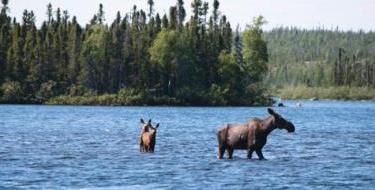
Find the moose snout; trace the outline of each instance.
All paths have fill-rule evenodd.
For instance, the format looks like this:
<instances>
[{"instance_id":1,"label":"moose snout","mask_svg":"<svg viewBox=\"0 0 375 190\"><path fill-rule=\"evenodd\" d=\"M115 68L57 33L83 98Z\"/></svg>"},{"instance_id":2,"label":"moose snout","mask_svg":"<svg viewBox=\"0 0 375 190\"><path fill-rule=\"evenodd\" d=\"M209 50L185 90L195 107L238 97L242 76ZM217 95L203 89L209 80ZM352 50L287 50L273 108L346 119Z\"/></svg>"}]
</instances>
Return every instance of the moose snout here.
<instances>
[{"instance_id":1,"label":"moose snout","mask_svg":"<svg viewBox=\"0 0 375 190\"><path fill-rule=\"evenodd\" d=\"M295 132L295 126L290 122L288 122L289 125L288 126L287 131L290 133Z\"/></svg>"}]
</instances>

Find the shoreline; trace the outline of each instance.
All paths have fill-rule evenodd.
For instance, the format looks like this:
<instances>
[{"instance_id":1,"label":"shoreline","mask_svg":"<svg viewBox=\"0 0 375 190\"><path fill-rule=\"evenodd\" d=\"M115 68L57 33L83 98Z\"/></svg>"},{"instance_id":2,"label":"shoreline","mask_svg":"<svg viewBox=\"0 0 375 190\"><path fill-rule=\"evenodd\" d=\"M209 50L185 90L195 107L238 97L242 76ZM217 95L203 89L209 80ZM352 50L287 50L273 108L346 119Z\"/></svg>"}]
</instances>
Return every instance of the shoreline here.
<instances>
[{"instance_id":1,"label":"shoreline","mask_svg":"<svg viewBox=\"0 0 375 190\"><path fill-rule=\"evenodd\" d=\"M341 87L310 87L301 85L299 86L286 86L278 88L273 88L272 93L275 97L279 97L286 100L309 100L313 99L324 100L334 100L351 101L355 101L370 100L375 101L375 88L359 87L339 86Z\"/></svg>"},{"instance_id":2,"label":"shoreline","mask_svg":"<svg viewBox=\"0 0 375 190\"><path fill-rule=\"evenodd\" d=\"M182 105L172 104L168 105L164 104L152 104L154 105L142 104L115 105L105 104L67 104L59 103L55 104L45 103L33 103L29 102L21 103L10 103L0 102L0 105L3 106L9 105L10 106L30 106L34 105L41 106L72 106L93 107L196 107L209 108L230 107L255 107L253 108L260 107L279 107L275 105ZM305 102L331 101L344 102L375 102L375 99L319 99L315 100L307 99L283 99L282 102L292 101L295 102L300 102L298 101Z\"/></svg>"}]
</instances>

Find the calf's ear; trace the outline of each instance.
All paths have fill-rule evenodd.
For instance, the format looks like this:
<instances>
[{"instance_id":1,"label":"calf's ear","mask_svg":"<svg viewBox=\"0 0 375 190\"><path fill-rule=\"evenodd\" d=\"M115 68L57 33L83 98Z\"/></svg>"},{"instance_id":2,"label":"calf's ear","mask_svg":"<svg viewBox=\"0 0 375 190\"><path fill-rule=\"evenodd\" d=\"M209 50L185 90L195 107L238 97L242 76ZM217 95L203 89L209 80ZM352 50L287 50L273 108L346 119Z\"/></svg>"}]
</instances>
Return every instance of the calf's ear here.
<instances>
[{"instance_id":1,"label":"calf's ear","mask_svg":"<svg viewBox=\"0 0 375 190\"><path fill-rule=\"evenodd\" d=\"M157 123L155 127L157 129L159 127L159 123Z\"/></svg>"},{"instance_id":2,"label":"calf's ear","mask_svg":"<svg viewBox=\"0 0 375 190\"><path fill-rule=\"evenodd\" d=\"M145 124L144 120L141 118L140 121L142 124Z\"/></svg>"},{"instance_id":3,"label":"calf's ear","mask_svg":"<svg viewBox=\"0 0 375 190\"><path fill-rule=\"evenodd\" d=\"M148 123L151 124L151 119L149 119Z\"/></svg>"}]
</instances>

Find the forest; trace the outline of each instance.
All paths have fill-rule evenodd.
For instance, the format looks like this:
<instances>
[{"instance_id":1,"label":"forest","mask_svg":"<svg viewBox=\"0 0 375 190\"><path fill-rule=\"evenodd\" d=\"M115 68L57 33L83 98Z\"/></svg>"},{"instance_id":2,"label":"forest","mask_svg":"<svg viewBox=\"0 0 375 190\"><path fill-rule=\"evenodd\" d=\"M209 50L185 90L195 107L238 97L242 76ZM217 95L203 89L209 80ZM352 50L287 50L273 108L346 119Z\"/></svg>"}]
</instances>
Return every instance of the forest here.
<instances>
[{"instance_id":1,"label":"forest","mask_svg":"<svg viewBox=\"0 0 375 190\"><path fill-rule=\"evenodd\" d=\"M334 99L349 99L353 98L347 93L360 93L352 97L359 99L375 99L375 33L372 31L341 31L337 28L331 29L317 28L313 30L309 30L292 27L280 27L264 33L264 39L266 40L269 54L269 65L265 82L272 88L281 89L281 94L287 93L286 97L290 98L306 98L307 96L314 97L324 94L323 97ZM305 92L305 96L303 95L299 97L296 95ZM311 92L312 88L318 90L318 92Z\"/></svg>"},{"instance_id":2,"label":"forest","mask_svg":"<svg viewBox=\"0 0 375 190\"><path fill-rule=\"evenodd\" d=\"M194 0L191 4L191 17L187 18L183 0L177 0L176 4L170 7L168 15L154 12L154 0L148 0L148 10L138 9L136 4L128 14L122 15L118 12L115 21L106 21L103 5L99 4L98 11L84 27L77 23L77 18L66 11L48 4L46 10L46 19L40 28L35 25L35 16L33 11L25 10L21 22L9 16L9 0L2 0L0 19L0 90L2 103L94 104L107 105L268 105L270 101L262 82L267 71L268 53L266 43L263 39L262 25L266 22L262 16L258 17L242 31L233 29L226 16L219 12L220 2L215 0L212 5L200 0Z\"/></svg>"},{"instance_id":3,"label":"forest","mask_svg":"<svg viewBox=\"0 0 375 190\"><path fill-rule=\"evenodd\" d=\"M279 96L283 98L306 98L317 97L333 99L375 99L375 33L371 31L342 31L338 29L330 29L318 28L310 30L291 27L275 28L269 31L263 31L262 27L266 22L262 16L256 17L242 30L237 26L233 26L220 11L220 1L215 0L212 5L200 0L194 0L191 4L191 17L187 19L187 10L183 0L177 0L175 5L171 6L168 13L162 15L154 11L154 0L148 0L148 10L138 9L136 5L127 14L121 15L119 11L115 20L107 21L102 3L89 23L83 26L78 23L76 17L69 14L67 10L56 8L51 4L46 5L46 18L41 26L36 26L34 11L25 9L21 22L9 16L9 0L2 0L0 19L0 103L71 104L96 105L238 105L246 106L257 105L268 105L272 103L271 96Z\"/></svg>"},{"instance_id":4,"label":"forest","mask_svg":"<svg viewBox=\"0 0 375 190\"><path fill-rule=\"evenodd\" d=\"M375 33L371 31L367 32L361 31L355 32L351 31L345 32L338 29L332 30L321 28L313 30L307 30L295 28L277 28L264 33L264 37L268 44L270 56L269 64L272 69L268 73L268 80L277 81L277 85L290 84L296 85L301 84L305 84L309 86L338 86L342 85L375 87L374 69L375 51Z\"/></svg>"}]
</instances>

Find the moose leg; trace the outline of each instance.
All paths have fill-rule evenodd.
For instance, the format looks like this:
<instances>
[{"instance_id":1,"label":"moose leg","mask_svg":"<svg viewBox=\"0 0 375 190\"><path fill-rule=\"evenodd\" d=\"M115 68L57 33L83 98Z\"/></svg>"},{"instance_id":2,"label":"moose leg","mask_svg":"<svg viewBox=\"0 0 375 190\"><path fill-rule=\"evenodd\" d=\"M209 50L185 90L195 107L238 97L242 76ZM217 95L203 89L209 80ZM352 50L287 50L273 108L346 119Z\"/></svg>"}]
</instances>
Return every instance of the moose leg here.
<instances>
[{"instance_id":1,"label":"moose leg","mask_svg":"<svg viewBox=\"0 0 375 190\"><path fill-rule=\"evenodd\" d=\"M232 157L234 150L233 148L229 148L228 146L227 151L228 155L228 159L232 159Z\"/></svg>"},{"instance_id":2,"label":"moose leg","mask_svg":"<svg viewBox=\"0 0 375 190\"><path fill-rule=\"evenodd\" d=\"M247 153L247 159L251 159L252 158L252 154L254 150L253 149L249 149Z\"/></svg>"},{"instance_id":3,"label":"moose leg","mask_svg":"<svg viewBox=\"0 0 375 190\"><path fill-rule=\"evenodd\" d=\"M144 145L142 139L142 137L140 137L139 142L140 148L140 152L144 152Z\"/></svg>"},{"instance_id":4,"label":"moose leg","mask_svg":"<svg viewBox=\"0 0 375 190\"><path fill-rule=\"evenodd\" d=\"M151 152L154 152L155 144L154 143L150 145Z\"/></svg>"},{"instance_id":5,"label":"moose leg","mask_svg":"<svg viewBox=\"0 0 375 190\"><path fill-rule=\"evenodd\" d=\"M265 159L262 153L261 149L257 149L256 152L258 156L259 160L261 160Z\"/></svg>"},{"instance_id":6,"label":"moose leg","mask_svg":"<svg viewBox=\"0 0 375 190\"><path fill-rule=\"evenodd\" d=\"M223 145L219 145L218 152L218 159L223 159L223 156L225 152L225 147Z\"/></svg>"}]
</instances>

